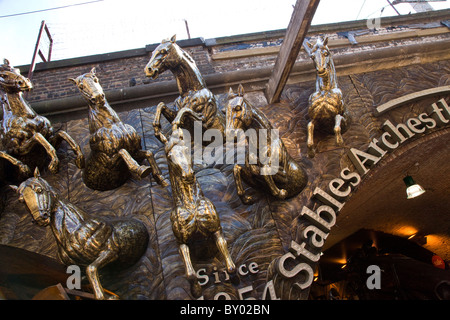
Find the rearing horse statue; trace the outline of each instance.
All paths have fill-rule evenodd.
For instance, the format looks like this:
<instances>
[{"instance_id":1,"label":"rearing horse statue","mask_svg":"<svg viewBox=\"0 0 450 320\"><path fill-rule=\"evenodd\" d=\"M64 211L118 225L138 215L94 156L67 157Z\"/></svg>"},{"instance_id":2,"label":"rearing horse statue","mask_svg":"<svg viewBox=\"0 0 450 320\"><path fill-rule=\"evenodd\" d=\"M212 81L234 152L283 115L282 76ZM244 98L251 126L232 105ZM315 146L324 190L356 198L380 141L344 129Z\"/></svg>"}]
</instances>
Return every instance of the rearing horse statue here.
<instances>
[{"instance_id":1,"label":"rearing horse statue","mask_svg":"<svg viewBox=\"0 0 450 320\"><path fill-rule=\"evenodd\" d=\"M255 133L254 142L250 137L248 140L249 147L246 153L245 164L243 165L236 164L234 167L234 178L238 194L244 204L252 204L255 199L251 196L245 194L245 190L243 186L243 181L253 186L261 186L268 191L275 197L281 200L295 196L303 190L307 183L308 179L307 175L302 166L291 157L280 137L274 135L273 128L270 122L263 112L252 106L244 97L244 89L240 84L236 94L231 88L228 94L226 108L227 136L232 137L236 130L245 130L252 129ZM268 159L264 162L261 155L265 156ZM261 130L265 130L265 135L260 135ZM249 154L255 152L260 154ZM255 160L252 164L250 160Z\"/></svg>"},{"instance_id":2,"label":"rearing horse statue","mask_svg":"<svg viewBox=\"0 0 450 320\"><path fill-rule=\"evenodd\" d=\"M42 227L50 226L56 241L60 260L66 265L73 265L86 266L86 275L93 289L96 299L100 300L107 299L117 299L115 295L107 296L99 280L98 271L107 265L115 264L116 268L124 269L133 265L141 258L148 246L149 237L147 229L141 221L130 218L116 218L94 217L67 201L60 198L51 186L41 177L38 169L36 168L34 176L21 183L19 187L11 186L19 195L19 201L24 202L35 223Z\"/></svg>"},{"instance_id":3,"label":"rearing horse statue","mask_svg":"<svg viewBox=\"0 0 450 320\"><path fill-rule=\"evenodd\" d=\"M95 67L90 72L79 76L75 79L68 79L76 85L83 96L88 102L89 114L90 143L91 153L86 163L86 167L83 173L83 179L86 185L92 189L104 191L113 189L123 184L129 177L131 172L137 179L141 179L147 176L151 173L158 184L164 187L169 185L164 179L151 151L141 150L141 138L133 127L122 122L117 114L111 107L105 97L103 90L95 73ZM140 165L138 162L142 161L148 159L150 166Z\"/></svg>"},{"instance_id":4,"label":"rearing horse statue","mask_svg":"<svg viewBox=\"0 0 450 320\"><path fill-rule=\"evenodd\" d=\"M347 116L342 96L342 92L338 86L337 77L335 68L331 53L328 47L328 38L319 37L314 45L307 41L305 41L304 47L306 51L310 56L314 62L317 74L316 83L316 91L309 97L309 108L308 112L310 117L310 121L307 128L308 132L307 144L309 157L314 157L315 153L314 146L314 138L313 140L315 126L318 125L322 129L329 132L332 127L336 138L336 143L341 147L344 143L341 133L346 129Z\"/></svg>"},{"instance_id":5,"label":"rearing horse statue","mask_svg":"<svg viewBox=\"0 0 450 320\"><path fill-rule=\"evenodd\" d=\"M75 162L78 168L83 168L85 164L84 156L79 146L66 132L62 130L55 132L49 120L46 118L37 114L23 97L23 92L31 90L33 87L29 79L21 75L19 70L11 66L6 58L3 65L0 65L0 88L3 93L1 98L1 102L3 110L3 115L1 131L1 139L3 147L6 153L12 157L16 158L20 162L15 163L12 159L6 159L15 165L20 167L22 172L27 172L31 175L31 171L25 169L20 165L21 161L32 169L40 164L41 160L45 160L47 154L50 158L49 169L52 173L58 172L59 166L59 160L54 149L57 149L63 140L67 142L75 154L76 158Z\"/></svg>"},{"instance_id":6,"label":"rearing horse statue","mask_svg":"<svg viewBox=\"0 0 450 320\"><path fill-rule=\"evenodd\" d=\"M213 236L216 244L220 252L225 259L227 272L231 274L235 273L235 266L227 247L227 242L223 235L219 217L214 205L203 193L199 183L196 179L192 164L190 150L187 145L190 145L190 141L184 141L183 130L174 123L171 136L167 139L160 131L156 136L165 146L165 150L171 184L174 203L174 207L170 216L173 232L179 244L179 252L185 265L186 277L190 281L192 294L196 297L200 296L201 290L190 256L189 244L196 239L204 239Z\"/></svg>"},{"instance_id":7,"label":"rearing horse statue","mask_svg":"<svg viewBox=\"0 0 450 320\"><path fill-rule=\"evenodd\" d=\"M176 79L180 95L175 101L175 111L170 109L164 104L159 104L155 116L154 126L156 131L160 129L159 121L161 113L166 117L170 123L174 120L178 112L182 109L187 108L198 114L198 118L202 119L202 126L204 130L211 129L218 129L224 137L225 123L225 116L218 108L214 94L208 89L204 80L195 62L190 55L176 44L175 34L170 40L163 40L161 44L154 50L150 59L145 68L145 75L155 80L163 71L170 70Z\"/></svg>"}]
</instances>

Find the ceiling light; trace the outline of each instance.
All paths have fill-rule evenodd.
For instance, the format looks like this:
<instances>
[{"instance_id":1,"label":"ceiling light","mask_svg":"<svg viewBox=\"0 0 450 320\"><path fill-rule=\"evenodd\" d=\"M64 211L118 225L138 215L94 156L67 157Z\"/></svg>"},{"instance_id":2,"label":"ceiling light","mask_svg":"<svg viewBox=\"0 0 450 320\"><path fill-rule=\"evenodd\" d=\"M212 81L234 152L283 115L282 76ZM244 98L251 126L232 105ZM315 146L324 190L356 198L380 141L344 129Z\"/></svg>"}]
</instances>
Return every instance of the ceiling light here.
<instances>
[{"instance_id":1,"label":"ceiling light","mask_svg":"<svg viewBox=\"0 0 450 320\"><path fill-rule=\"evenodd\" d=\"M418 184L414 181L412 177L408 175L403 180L405 183L407 187L406 191L407 195L407 199L411 199L419 196L426 192L425 191L419 184Z\"/></svg>"}]
</instances>

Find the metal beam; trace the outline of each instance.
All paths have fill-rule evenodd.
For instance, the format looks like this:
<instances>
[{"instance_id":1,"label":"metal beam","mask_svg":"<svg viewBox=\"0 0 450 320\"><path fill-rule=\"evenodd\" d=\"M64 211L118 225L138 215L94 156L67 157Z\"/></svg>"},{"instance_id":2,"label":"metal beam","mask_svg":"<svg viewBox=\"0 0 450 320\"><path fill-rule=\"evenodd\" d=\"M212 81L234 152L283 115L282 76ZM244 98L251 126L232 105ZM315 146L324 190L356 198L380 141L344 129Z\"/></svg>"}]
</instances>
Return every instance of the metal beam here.
<instances>
[{"instance_id":1,"label":"metal beam","mask_svg":"<svg viewBox=\"0 0 450 320\"><path fill-rule=\"evenodd\" d=\"M287 82L290 73L302 46L303 41L307 33L320 0L297 0L284 40L279 53L271 76L267 85L266 93L266 97L269 103L274 103L279 101L282 92Z\"/></svg>"}]
</instances>

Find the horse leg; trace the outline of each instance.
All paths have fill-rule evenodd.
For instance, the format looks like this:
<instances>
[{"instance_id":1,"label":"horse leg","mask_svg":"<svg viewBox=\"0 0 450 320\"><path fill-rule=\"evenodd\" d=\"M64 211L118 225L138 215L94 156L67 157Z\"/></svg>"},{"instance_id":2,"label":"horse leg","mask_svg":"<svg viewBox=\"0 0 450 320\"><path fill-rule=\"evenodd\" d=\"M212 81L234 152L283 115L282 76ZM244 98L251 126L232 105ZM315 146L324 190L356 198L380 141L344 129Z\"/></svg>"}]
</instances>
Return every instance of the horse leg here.
<instances>
[{"instance_id":1,"label":"horse leg","mask_svg":"<svg viewBox=\"0 0 450 320\"><path fill-rule=\"evenodd\" d=\"M191 285L191 292L193 296L197 298L201 296L201 287L198 281L195 270L193 266L191 261L189 248L186 244L182 243L184 244L180 244L179 249L180 254L183 260L185 267L186 276Z\"/></svg>"},{"instance_id":2,"label":"horse leg","mask_svg":"<svg viewBox=\"0 0 450 320\"><path fill-rule=\"evenodd\" d=\"M344 143L341 133L341 122L343 119L345 120L343 116L339 114L338 113L335 117L335 123L334 132L336 137L336 141L339 146L342 146Z\"/></svg>"},{"instance_id":3,"label":"horse leg","mask_svg":"<svg viewBox=\"0 0 450 320\"><path fill-rule=\"evenodd\" d=\"M50 143L55 147L53 148L58 149L59 146L62 141L63 140L67 142L75 154L76 156L75 164L79 169L83 169L85 166L85 159L81 149L79 145L74 141L72 137L68 135L65 131L59 131L51 138Z\"/></svg>"},{"instance_id":4,"label":"horse leg","mask_svg":"<svg viewBox=\"0 0 450 320\"><path fill-rule=\"evenodd\" d=\"M267 175L263 175L264 179L272 194L274 196L280 199L285 199L287 195L287 191L284 189L279 189L276 185L273 179L273 175L269 175L265 174Z\"/></svg>"},{"instance_id":5,"label":"horse leg","mask_svg":"<svg viewBox=\"0 0 450 320\"><path fill-rule=\"evenodd\" d=\"M44 148L49 156L50 156L51 160L50 164L48 166L49 170L53 173L57 173L58 171L59 164L59 160L57 157L55 149L53 147L45 138L41 133L35 133L32 138L27 141L21 148L21 152L23 152L28 153L35 144L38 143Z\"/></svg>"},{"instance_id":6,"label":"horse leg","mask_svg":"<svg viewBox=\"0 0 450 320\"><path fill-rule=\"evenodd\" d=\"M167 187L168 183L165 179L156 163L154 156L152 152L147 150L147 151L142 150L140 151L139 152L139 156L148 160L149 163L152 170L152 174L157 183L163 187Z\"/></svg>"},{"instance_id":7,"label":"horse leg","mask_svg":"<svg viewBox=\"0 0 450 320\"><path fill-rule=\"evenodd\" d=\"M311 159L312 158L315 156L314 143L313 139L314 129L314 122L312 121L310 121L307 126L307 130L308 134L307 141L308 155Z\"/></svg>"},{"instance_id":8,"label":"horse leg","mask_svg":"<svg viewBox=\"0 0 450 320\"><path fill-rule=\"evenodd\" d=\"M155 118L153 122L154 132L155 136L162 142L165 143L166 138L162 135L161 130L161 126L160 121L161 115L162 113L171 124L173 120L174 120L177 114L177 113L170 109L162 102L160 102L157 107L155 114Z\"/></svg>"},{"instance_id":9,"label":"horse leg","mask_svg":"<svg viewBox=\"0 0 450 320\"><path fill-rule=\"evenodd\" d=\"M123 159L131 173L137 177L139 179L141 179L147 176L151 173L152 168L148 166L141 165L130 155L128 151L124 149L120 149L118 153L122 159Z\"/></svg>"},{"instance_id":10,"label":"horse leg","mask_svg":"<svg viewBox=\"0 0 450 320\"><path fill-rule=\"evenodd\" d=\"M214 233L215 240L217 246L222 255L225 259L227 270L227 272L231 274L235 273L236 269L234 262L233 262L230 254L227 247L227 242L222 233L220 230L219 230Z\"/></svg>"},{"instance_id":11,"label":"horse leg","mask_svg":"<svg viewBox=\"0 0 450 320\"><path fill-rule=\"evenodd\" d=\"M254 202L253 196L245 195L245 191L242 182L242 176L241 178L243 167L239 165L235 165L233 171L237 192L242 202L246 204L250 204Z\"/></svg>"},{"instance_id":12,"label":"horse leg","mask_svg":"<svg viewBox=\"0 0 450 320\"><path fill-rule=\"evenodd\" d=\"M89 265L86 269L86 274L91 285L94 291L96 299L101 300L105 300L104 290L100 283L98 276L98 270L117 259L117 254L111 250L108 249L101 252L97 259ZM114 299L115 297L111 295L110 299Z\"/></svg>"},{"instance_id":13,"label":"horse leg","mask_svg":"<svg viewBox=\"0 0 450 320\"><path fill-rule=\"evenodd\" d=\"M6 153L2 151L0 151L0 158L2 158L8 161L13 165L19 168L21 174L26 175L24 176L29 176L31 175L31 171L29 167L28 166L17 159Z\"/></svg>"}]
</instances>

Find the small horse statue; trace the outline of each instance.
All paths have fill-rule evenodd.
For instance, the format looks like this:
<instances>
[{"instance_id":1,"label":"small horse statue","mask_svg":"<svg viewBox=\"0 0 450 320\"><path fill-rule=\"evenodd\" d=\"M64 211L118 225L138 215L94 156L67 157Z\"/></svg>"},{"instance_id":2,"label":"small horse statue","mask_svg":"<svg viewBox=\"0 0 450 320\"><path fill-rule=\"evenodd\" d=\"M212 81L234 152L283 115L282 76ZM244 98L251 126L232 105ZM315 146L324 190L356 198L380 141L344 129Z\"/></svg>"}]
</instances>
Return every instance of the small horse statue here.
<instances>
[{"instance_id":1,"label":"small horse statue","mask_svg":"<svg viewBox=\"0 0 450 320\"><path fill-rule=\"evenodd\" d=\"M190 256L189 246L193 241L208 238L212 235L218 248L225 260L227 272L233 275L235 272L235 266L229 253L227 246L227 242L223 235L222 229L219 218L214 205L209 199L205 197L199 184L196 179L192 164L190 150L186 144L190 145L190 141L184 141L183 130L176 125L173 125L172 133L168 140L161 132L155 136L165 145L165 151L168 163L168 167L175 207L172 211L170 217L174 234L179 244L179 252L183 260L185 266L186 276L191 284L191 292L196 297L200 296L201 290Z\"/></svg>"},{"instance_id":2,"label":"small horse statue","mask_svg":"<svg viewBox=\"0 0 450 320\"><path fill-rule=\"evenodd\" d=\"M165 187L169 184L165 181L156 163L152 151L141 150L141 138L133 127L122 122L117 114L111 107L105 97L103 90L95 73L95 67L90 72L79 76L75 79L70 79L78 88L88 103L89 113L90 144L91 152L90 156L87 160L85 169L83 172L83 179L85 184L92 189L104 191L116 188L123 184L130 177L130 173L138 179L142 179L151 173L158 184ZM146 158L151 166L142 165L138 164Z\"/></svg>"},{"instance_id":3,"label":"small horse statue","mask_svg":"<svg viewBox=\"0 0 450 320\"><path fill-rule=\"evenodd\" d=\"M245 163L244 167L238 164L234 165L234 177L238 194L244 204L252 204L255 200L253 197L245 194L242 180L253 186L262 186L278 199L284 199L292 197L296 195L302 191L306 185L308 180L306 173L300 164L293 159L288 152L281 138L273 135L273 127L263 112L253 107L244 97L244 89L240 84L236 95L231 88L228 94L226 108L227 132L227 139L235 135L236 130L242 130L253 129L258 133L256 136L257 141L250 141L259 151L259 157L255 154L250 154L251 150L246 153ZM261 152L265 152L268 159L274 159L279 163L272 163L273 160L266 160L264 164L261 161ZM266 130L266 139L261 140L259 133L260 130ZM249 163L252 156L255 163Z\"/></svg>"},{"instance_id":4,"label":"small horse statue","mask_svg":"<svg viewBox=\"0 0 450 320\"><path fill-rule=\"evenodd\" d=\"M175 101L175 111L170 109L164 104L159 104L155 116L155 122L154 126L158 127L161 113L165 116L168 121L172 122L175 118L178 112L184 108L192 110L190 114L197 113L202 122L202 126L204 130L211 129L218 129L223 136L225 128L225 116L218 108L215 96L207 87L205 82L195 62L190 55L176 44L176 37L175 35L169 40L163 40L161 44L154 50L150 59L145 68L145 72L146 76L156 80L158 75L169 69L176 78L178 88L180 95ZM191 128L187 122L186 127Z\"/></svg>"},{"instance_id":5,"label":"small horse statue","mask_svg":"<svg viewBox=\"0 0 450 320\"><path fill-rule=\"evenodd\" d=\"M309 97L309 108L308 112L310 117L310 121L307 127L308 133L307 144L309 157L315 157L315 152L313 136L315 126L318 125L327 131L333 128L337 144L341 147L344 143L341 133L346 130L347 121L347 117L341 91L338 87L337 77L335 68L331 53L328 47L328 37L322 38L320 36L314 45L307 41L305 41L304 47L306 51L310 56L314 62L317 74L316 83L316 91Z\"/></svg>"},{"instance_id":6,"label":"small horse statue","mask_svg":"<svg viewBox=\"0 0 450 320\"><path fill-rule=\"evenodd\" d=\"M138 220L129 218L114 218L94 217L69 202L62 200L49 184L41 177L38 168L35 169L34 176L21 183L19 187L11 186L19 195L19 201L24 202L32 217L34 222L41 226L50 226L56 240L60 260L66 265L74 265L86 266L86 275L93 289L95 297L99 300L110 299L117 299L116 295L109 296L104 290L99 280L98 271L107 265L122 269L127 268L137 263L147 249L149 238L148 232L144 224Z\"/></svg>"},{"instance_id":7,"label":"small horse statue","mask_svg":"<svg viewBox=\"0 0 450 320\"><path fill-rule=\"evenodd\" d=\"M75 162L78 168L83 168L85 164L84 156L79 146L66 132L62 130L55 132L49 120L46 118L37 114L23 97L23 92L31 90L33 87L29 79L20 74L20 70L12 67L7 59L4 59L4 64L0 66L0 88L3 92L1 99L3 114L1 133L1 140L5 153L11 156L12 158L3 157L14 165L20 167L20 172L25 173L27 178L32 172L21 165L22 162L33 169L46 161L46 153L50 158L50 164L47 166L52 173L58 172L59 166L59 160L54 149L58 149L62 141L65 140L74 152L76 156ZM17 162L13 158L17 158Z\"/></svg>"}]
</instances>

